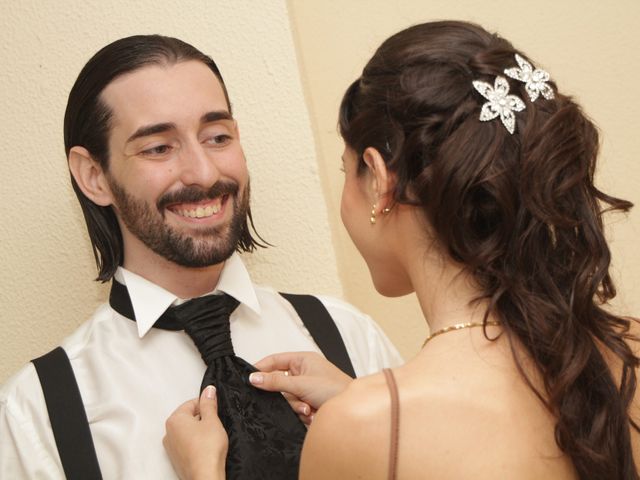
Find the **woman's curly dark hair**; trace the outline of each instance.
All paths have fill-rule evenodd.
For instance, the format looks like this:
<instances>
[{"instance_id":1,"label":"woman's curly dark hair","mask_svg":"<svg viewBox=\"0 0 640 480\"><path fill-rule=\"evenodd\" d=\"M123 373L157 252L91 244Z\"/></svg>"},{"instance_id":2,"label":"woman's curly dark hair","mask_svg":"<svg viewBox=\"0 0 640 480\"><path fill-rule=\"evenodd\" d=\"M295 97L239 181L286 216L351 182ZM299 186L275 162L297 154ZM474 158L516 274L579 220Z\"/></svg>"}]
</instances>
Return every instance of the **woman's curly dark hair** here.
<instances>
[{"instance_id":1,"label":"woman's curly dark hair","mask_svg":"<svg viewBox=\"0 0 640 480\"><path fill-rule=\"evenodd\" d=\"M393 201L421 207L440 244L452 259L465 265L477 281L490 306L486 315L497 314L512 346L513 357L525 380L556 418L555 435L558 445L571 459L581 479L638 479L631 447L631 428L639 429L628 413L636 388L636 369L640 362L628 345L630 321L607 312L602 306L616 294L609 272L610 254L603 231L602 213L612 210L629 211L632 203L607 195L594 186L594 173L599 144L597 129L572 99L560 93L551 81L556 98L529 100L523 83L509 79L510 91L525 101L526 110L516 113L516 131L512 136L498 120L479 122L480 107L486 100L471 86L474 79L490 83L507 68L516 66L515 53L527 58L506 40L474 24L450 21L415 25L391 37L382 44L344 96L340 109L339 128L346 143L361 157L367 147L377 148L397 178ZM516 344L522 345L543 376L544 390L537 389L523 368ZM612 354L621 362L621 379L615 379L602 353ZM359 172L365 171L364 162L360 162Z\"/></svg>"}]
</instances>

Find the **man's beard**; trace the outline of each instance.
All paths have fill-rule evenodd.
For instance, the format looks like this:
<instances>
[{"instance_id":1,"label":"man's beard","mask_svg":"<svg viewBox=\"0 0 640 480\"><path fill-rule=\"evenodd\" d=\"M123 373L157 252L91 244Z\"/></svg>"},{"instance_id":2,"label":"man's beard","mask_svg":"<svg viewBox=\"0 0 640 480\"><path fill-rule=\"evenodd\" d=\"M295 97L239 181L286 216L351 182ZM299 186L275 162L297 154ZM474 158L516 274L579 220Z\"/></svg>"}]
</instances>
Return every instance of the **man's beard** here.
<instances>
[{"instance_id":1,"label":"man's beard","mask_svg":"<svg viewBox=\"0 0 640 480\"><path fill-rule=\"evenodd\" d=\"M249 205L249 183L245 188L240 199L238 195L239 187L236 182L217 182L207 191L192 186L162 196L153 207L130 194L117 182L112 177L108 177L108 181L115 198L115 204L120 217L128 230L154 252L168 260L185 267L198 268L222 263L232 255L237 246L245 226ZM181 203L192 203L215 198L227 194L227 209L233 199L233 216L228 224L203 230L188 234L177 231L165 222L165 207L170 204Z\"/></svg>"}]
</instances>

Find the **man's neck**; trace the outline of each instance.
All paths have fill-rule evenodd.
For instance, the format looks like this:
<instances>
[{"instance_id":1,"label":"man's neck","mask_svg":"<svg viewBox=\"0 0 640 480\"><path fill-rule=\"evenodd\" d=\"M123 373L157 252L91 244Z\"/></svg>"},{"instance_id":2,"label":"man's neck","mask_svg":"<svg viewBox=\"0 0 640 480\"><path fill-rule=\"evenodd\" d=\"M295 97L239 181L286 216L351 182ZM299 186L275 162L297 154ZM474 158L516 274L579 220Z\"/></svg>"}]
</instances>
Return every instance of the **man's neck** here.
<instances>
[{"instance_id":1,"label":"man's neck","mask_svg":"<svg viewBox=\"0 0 640 480\"><path fill-rule=\"evenodd\" d=\"M125 260L123 267L132 272L150 281L181 298L185 299L197 297L213 291L218 283L224 263L198 268L184 267L168 260L152 252L152 255L126 255L124 259L130 259L130 261Z\"/></svg>"}]
</instances>

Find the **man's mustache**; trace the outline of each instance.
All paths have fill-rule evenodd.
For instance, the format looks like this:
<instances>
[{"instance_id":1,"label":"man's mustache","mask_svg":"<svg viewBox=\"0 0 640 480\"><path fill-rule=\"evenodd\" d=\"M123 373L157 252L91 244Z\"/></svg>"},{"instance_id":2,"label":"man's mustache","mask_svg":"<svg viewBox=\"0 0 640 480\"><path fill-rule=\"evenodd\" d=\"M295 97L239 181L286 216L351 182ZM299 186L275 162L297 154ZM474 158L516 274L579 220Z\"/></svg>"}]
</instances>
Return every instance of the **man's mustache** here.
<instances>
[{"instance_id":1,"label":"man's mustache","mask_svg":"<svg viewBox=\"0 0 640 480\"><path fill-rule=\"evenodd\" d=\"M156 204L159 211L169 205L179 203L194 203L202 201L209 200L225 195L236 195L239 190L239 186L237 182L223 181L217 182L207 190L197 187L186 187L176 191L167 193L160 197Z\"/></svg>"}]
</instances>

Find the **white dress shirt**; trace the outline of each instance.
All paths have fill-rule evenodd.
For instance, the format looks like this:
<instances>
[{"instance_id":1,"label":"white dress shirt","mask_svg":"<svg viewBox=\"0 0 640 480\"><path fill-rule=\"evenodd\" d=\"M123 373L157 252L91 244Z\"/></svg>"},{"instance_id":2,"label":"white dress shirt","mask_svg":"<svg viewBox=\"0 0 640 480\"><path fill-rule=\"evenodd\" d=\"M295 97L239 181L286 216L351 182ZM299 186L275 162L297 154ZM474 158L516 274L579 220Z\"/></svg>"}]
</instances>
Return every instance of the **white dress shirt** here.
<instances>
[{"instance_id":1,"label":"white dress shirt","mask_svg":"<svg viewBox=\"0 0 640 480\"><path fill-rule=\"evenodd\" d=\"M102 474L105 479L175 479L176 475L162 445L166 418L182 403L198 395L200 383L206 367L191 339L182 331L170 331L151 328L168 306L181 301L173 294L129 271L119 268L115 278L127 286L137 322L124 318L107 304L101 305L90 319L61 343L69 357L81 392ZM53 436L41 387L33 364L29 363L0 388L0 479L63 479L64 474ZM252 364L269 354L285 351L320 351L292 306L274 290L254 285L239 256L234 255L225 263L217 288L241 302L230 318L232 342L237 355ZM357 375L361 376L401 364L402 358L373 320L346 303L329 297L319 296L338 327Z\"/></svg>"}]
</instances>

